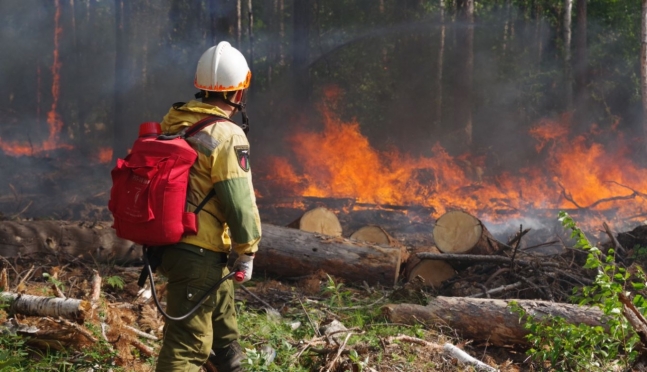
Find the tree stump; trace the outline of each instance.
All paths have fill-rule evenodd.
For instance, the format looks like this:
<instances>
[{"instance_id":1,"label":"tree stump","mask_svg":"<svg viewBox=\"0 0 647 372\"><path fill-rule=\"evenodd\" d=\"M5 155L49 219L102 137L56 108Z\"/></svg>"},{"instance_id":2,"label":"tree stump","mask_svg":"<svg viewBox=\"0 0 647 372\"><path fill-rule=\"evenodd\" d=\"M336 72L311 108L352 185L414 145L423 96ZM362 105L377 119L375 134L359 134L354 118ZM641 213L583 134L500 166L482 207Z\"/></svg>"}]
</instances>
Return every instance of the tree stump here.
<instances>
[{"instance_id":1,"label":"tree stump","mask_svg":"<svg viewBox=\"0 0 647 372\"><path fill-rule=\"evenodd\" d=\"M373 243L382 246L387 246L400 248L402 252L401 258L404 263L408 258L409 254L405 246L393 237L382 227L375 225L368 225L362 227L353 233L349 238L353 240L364 242Z\"/></svg>"},{"instance_id":2,"label":"tree stump","mask_svg":"<svg viewBox=\"0 0 647 372\"><path fill-rule=\"evenodd\" d=\"M434 240L438 249L443 253L456 254L467 254L486 255L495 254L500 248L500 243L495 239L492 236L481 221L468 213L463 211L455 210L443 214L437 221L433 231Z\"/></svg>"},{"instance_id":3,"label":"tree stump","mask_svg":"<svg viewBox=\"0 0 647 372\"><path fill-rule=\"evenodd\" d=\"M421 276L424 280L424 284L435 289L439 289L442 284L442 282L454 276L456 272L454 268L449 264L443 261L422 259L417 256L417 253L427 252L440 254L441 253L437 248L432 246L432 247L418 249L407 259L404 270L407 281L410 281L417 276Z\"/></svg>"},{"instance_id":4,"label":"tree stump","mask_svg":"<svg viewBox=\"0 0 647 372\"><path fill-rule=\"evenodd\" d=\"M338 237L342 235L342 227L336 215L328 209L323 207L318 207L304 213L301 217L289 224L288 227L295 228L303 231L323 234L325 235Z\"/></svg>"}]
</instances>

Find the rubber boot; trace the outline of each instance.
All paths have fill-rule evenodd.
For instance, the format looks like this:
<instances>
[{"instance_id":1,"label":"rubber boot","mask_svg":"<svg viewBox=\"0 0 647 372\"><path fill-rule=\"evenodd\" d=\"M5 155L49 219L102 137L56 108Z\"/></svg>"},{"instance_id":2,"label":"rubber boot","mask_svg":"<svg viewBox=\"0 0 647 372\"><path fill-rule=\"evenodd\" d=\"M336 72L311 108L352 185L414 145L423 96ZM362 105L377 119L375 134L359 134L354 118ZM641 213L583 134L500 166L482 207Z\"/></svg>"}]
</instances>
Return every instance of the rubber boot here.
<instances>
[{"instance_id":1,"label":"rubber boot","mask_svg":"<svg viewBox=\"0 0 647 372\"><path fill-rule=\"evenodd\" d=\"M214 367L219 372L242 372L242 362L244 357L241 346L239 345L237 341L233 341L228 347L213 349L214 353L209 356L206 367L210 371L209 367Z\"/></svg>"}]
</instances>

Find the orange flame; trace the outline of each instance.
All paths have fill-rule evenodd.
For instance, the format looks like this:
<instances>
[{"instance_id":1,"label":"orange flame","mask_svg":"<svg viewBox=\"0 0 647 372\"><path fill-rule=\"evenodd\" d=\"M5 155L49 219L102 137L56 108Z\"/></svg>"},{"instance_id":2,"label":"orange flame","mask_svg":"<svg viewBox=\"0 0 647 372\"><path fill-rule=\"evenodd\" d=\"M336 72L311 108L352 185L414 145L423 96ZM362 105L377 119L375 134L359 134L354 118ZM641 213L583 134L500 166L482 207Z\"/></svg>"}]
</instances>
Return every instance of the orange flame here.
<instances>
[{"instance_id":1,"label":"orange flame","mask_svg":"<svg viewBox=\"0 0 647 372\"><path fill-rule=\"evenodd\" d=\"M439 216L447 210L457 208L466 210L490 221L497 221L514 216L521 217L531 210L549 212L553 218L560 209L584 209L595 212L613 209L618 217L629 217L647 210L646 191L647 170L639 168L629 157L624 146L618 146L618 150L611 150L593 140L595 133L569 137L570 115L563 115L559 121L541 120L529 133L537 140L536 151L546 159L539 164L508 173L489 175L484 157L477 158L467 155L453 157L439 144L432 146L432 157L416 157L396 151L379 151L372 147L366 137L361 134L357 122L343 123L331 113L323 111L325 128L321 133L309 132L296 133L289 140L296 157L296 165L283 156L269 159L270 176L264 177L273 195L283 193L292 195L339 198L353 198L360 203L411 205L433 207ZM607 137L611 133L597 133Z\"/></svg>"},{"instance_id":2,"label":"orange flame","mask_svg":"<svg viewBox=\"0 0 647 372\"><path fill-rule=\"evenodd\" d=\"M51 67L52 79L52 103L51 108L47 115L47 122L49 130L49 135L47 140L40 144L36 145L29 143L22 143L14 141L7 141L0 139L0 148L8 155L14 156L29 155L33 155L41 152L54 150L60 148L71 149L72 146L59 143L59 136L63 126L63 122L57 109L60 91L60 70L62 65L59 59L59 41L62 34L62 28L60 25L61 10L59 0L55 0L54 33L54 39L53 62ZM38 80L40 83L40 68L38 71ZM40 101L40 95L36 98ZM37 114L39 116L39 108Z\"/></svg>"},{"instance_id":3,"label":"orange flame","mask_svg":"<svg viewBox=\"0 0 647 372\"><path fill-rule=\"evenodd\" d=\"M113 153L113 149L109 147L101 147L103 148L99 148L99 152L97 153L97 157L98 161L102 164L106 164L111 162L112 161Z\"/></svg>"}]
</instances>

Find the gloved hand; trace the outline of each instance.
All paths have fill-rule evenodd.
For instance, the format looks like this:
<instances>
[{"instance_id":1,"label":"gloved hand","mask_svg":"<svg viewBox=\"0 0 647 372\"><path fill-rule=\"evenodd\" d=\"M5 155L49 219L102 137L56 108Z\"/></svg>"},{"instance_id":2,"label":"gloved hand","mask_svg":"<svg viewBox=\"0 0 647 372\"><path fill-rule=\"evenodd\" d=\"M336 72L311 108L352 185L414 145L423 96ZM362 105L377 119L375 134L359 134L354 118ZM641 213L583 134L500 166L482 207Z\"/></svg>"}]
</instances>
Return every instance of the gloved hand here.
<instances>
[{"instance_id":1,"label":"gloved hand","mask_svg":"<svg viewBox=\"0 0 647 372\"><path fill-rule=\"evenodd\" d=\"M235 282L242 283L246 282L250 280L252 276L254 255L243 254L238 256L238 257L234 263L233 268L234 271L239 271L244 272L244 277L240 282L237 278Z\"/></svg>"}]
</instances>

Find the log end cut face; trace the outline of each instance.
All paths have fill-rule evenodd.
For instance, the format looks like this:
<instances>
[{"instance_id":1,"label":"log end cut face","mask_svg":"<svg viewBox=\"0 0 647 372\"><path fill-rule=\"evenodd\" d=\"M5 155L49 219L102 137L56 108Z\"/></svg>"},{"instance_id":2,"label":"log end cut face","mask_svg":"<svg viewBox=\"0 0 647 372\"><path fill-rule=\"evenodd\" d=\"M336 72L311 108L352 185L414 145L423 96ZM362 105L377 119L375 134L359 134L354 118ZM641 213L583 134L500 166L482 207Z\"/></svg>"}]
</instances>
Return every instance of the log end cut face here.
<instances>
[{"instance_id":1,"label":"log end cut face","mask_svg":"<svg viewBox=\"0 0 647 372\"><path fill-rule=\"evenodd\" d=\"M482 235L483 229L481 222L470 214L462 211L450 211L441 216L437 221L433 231L434 240L439 250L445 253L464 253L470 250L478 242Z\"/></svg>"},{"instance_id":2,"label":"log end cut face","mask_svg":"<svg viewBox=\"0 0 647 372\"><path fill-rule=\"evenodd\" d=\"M326 208L318 207L304 213L298 220L293 222L289 226L298 228L299 230L309 232L338 237L342 236L342 227L335 213Z\"/></svg>"},{"instance_id":3,"label":"log end cut face","mask_svg":"<svg viewBox=\"0 0 647 372\"><path fill-rule=\"evenodd\" d=\"M389 246L393 245L394 241L395 241L384 229L379 226L372 225L368 225L361 228L354 232L350 237L353 240L372 243L380 245Z\"/></svg>"}]
</instances>

